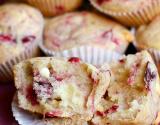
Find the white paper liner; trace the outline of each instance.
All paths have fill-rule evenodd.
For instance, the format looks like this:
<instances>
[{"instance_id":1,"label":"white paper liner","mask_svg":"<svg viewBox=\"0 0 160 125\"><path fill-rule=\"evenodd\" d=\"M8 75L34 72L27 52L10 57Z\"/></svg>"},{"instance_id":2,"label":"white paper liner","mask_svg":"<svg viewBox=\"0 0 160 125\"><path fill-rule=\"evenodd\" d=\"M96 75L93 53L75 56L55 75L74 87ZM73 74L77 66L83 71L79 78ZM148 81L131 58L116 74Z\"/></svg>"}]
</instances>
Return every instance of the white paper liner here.
<instances>
[{"instance_id":1,"label":"white paper liner","mask_svg":"<svg viewBox=\"0 0 160 125\"><path fill-rule=\"evenodd\" d=\"M41 120L35 115L33 115L33 114L23 110L20 108L18 106L16 98L14 97L13 101L12 102L12 109L13 115L20 125L50 125L50 124L52 125L52 123L46 122L45 120ZM88 62L91 61L91 63L94 59L96 61L93 63L96 63L96 65L98 61L98 64L102 63L110 63L112 61L118 60L122 57L124 56L120 55L117 53L111 51L103 52L102 50L101 54L103 55L99 55L98 50L96 52L95 50L94 57L90 58L89 56L91 55L87 54L82 56L81 57L85 56ZM92 48L90 48L88 49L86 50L88 51L92 51L90 50ZM82 51L81 48L80 50Z\"/></svg>"},{"instance_id":2,"label":"white paper liner","mask_svg":"<svg viewBox=\"0 0 160 125\"><path fill-rule=\"evenodd\" d=\"M43 120L40 120L37 116L22 109L18 107L17 99L16 98L16 94L13 99L12 103L11 107L12 105L12 109L13 115L16 121L18 121L19 125L50 125L48 124Z\"/></svg>"},{"instance_id":3,"label":"white paper liner","mask_svg":"<svg viewBox=\"0 0 160 125\"><path fill-rule=\"evenodd\" d=\"M90 1L90 3L97 9L101 12L105 14L109 15L121 22L123 24L129 26L138 26L142 24L148 23L150 21L157 15L160 13L160 0L155 0L151 2L153 3L145 7L141 8L138 9L138 10L131 12L115 12L110 10L106 10L101 7L98 5L97 5L95 1L91 0Z\"/></svg>"},{"instance_id":4,"label":"white paper liner","mask_svg":"<svg viewBox=\"0 0 160 125\"><path fill-rule=\"evenodd\" d=\"M36 56L38 53L38 46L36 42L35 44L31 45L24 50L26 51L24 51L20 54L16 56L14 56L10 59L2 64L0 64L0 76L1 82L7 82L13 80L13 71L12 73L13 66L23 60Z\"/></svg>"},{"instance_id":5,"label":"white paper liner","mask_svg":"<svg viewBox=\"0 0 160 125\"><path fill-rule=\"evenodd\" d=\"M67 57L65 58L72 57L78 57L83 61L87 63L89 63L95 65L100 65L106 62L109 62L120 57L121 53L120 55L119 53L107 50L98 48L99 47L86 46L88 45L84 46L76 47L69 50L67 50L60 52L55 52L48 49L41 43L40 46L41 50L48 56L63 57Z\"/></svg>"}]
</instances>

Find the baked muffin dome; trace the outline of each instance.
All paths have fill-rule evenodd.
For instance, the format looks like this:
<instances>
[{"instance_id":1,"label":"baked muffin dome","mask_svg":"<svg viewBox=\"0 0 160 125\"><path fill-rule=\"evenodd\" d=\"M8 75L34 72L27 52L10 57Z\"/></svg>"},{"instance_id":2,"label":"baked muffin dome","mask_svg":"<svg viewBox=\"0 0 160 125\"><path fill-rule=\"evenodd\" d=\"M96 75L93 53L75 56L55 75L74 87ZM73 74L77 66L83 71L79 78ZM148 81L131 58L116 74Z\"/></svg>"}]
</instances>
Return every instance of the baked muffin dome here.
<instances>
[{"instance_id":1,"label":"baked muffin dome","mask_svg":"<svg viewBox=\"0 0 160 125\"><path fill-rule=\"evenodd\" d=\"M160 28L159 30L160 24L160 16L156 17L150 24L146 25L144 25L140 26L136 33L136 44L139 49L147 49L149 48L160 49Z\"/></svg>"},{"instance_id":2,"label":"baked muffin dome","mask_svg":"<svg viewBox=\"0 0 160 125\"><path fill-rule=\"evenodd\" d=\"M93 120L92 120L95 124L106 125L107 123L113 125L149 125L154 123L159 111L160 88L159 79L158 73L155 65L150 55L145 51L143 51L143 52L132 55L127 56L116 62L112 62L112 64L110 64L111 68L111 81L108 87L107 86L105 91L100 92L104 94L98 104L95 105L96 114ZM102 66L105 71L105 66L106 65ZM97 87L100 88L102 87Z\"/></svg>"},{"instance_id":3,"label":"baked muffin dome","mask_svg":"<svg viewBox=\"0 0 160 125\"><path fill-rule=\"evenodd\" d=\"M126 49L130 41L134 40L132 35L127 29L116 23L93 13L89 12L75 12L73 13L69 13L52 19L47 22L45 27L44 34L44 46L49 49L55 51L61 51L71 49L75 47L89 45L109 50L114 50L118 52L123 53Z\"/></svg>"},{"instance_id":4,"label":"baked muffin dome","mask_svg":"<svg viewBox=\"0 0 160 125\"><path fill-rule=\"evenodd\" d=\"M24 51L25 51L26 47L28 47L32 45L32 44L36 44L42 40L42 34L44 23L43 17L39 11L27 5L23 4L6 4L2 6L0 6L0 47L2 55L1 53L0 57L0 63L2 63L9 59L10 59L14 56L18 55Z\"/></svg>"}]
</instances>

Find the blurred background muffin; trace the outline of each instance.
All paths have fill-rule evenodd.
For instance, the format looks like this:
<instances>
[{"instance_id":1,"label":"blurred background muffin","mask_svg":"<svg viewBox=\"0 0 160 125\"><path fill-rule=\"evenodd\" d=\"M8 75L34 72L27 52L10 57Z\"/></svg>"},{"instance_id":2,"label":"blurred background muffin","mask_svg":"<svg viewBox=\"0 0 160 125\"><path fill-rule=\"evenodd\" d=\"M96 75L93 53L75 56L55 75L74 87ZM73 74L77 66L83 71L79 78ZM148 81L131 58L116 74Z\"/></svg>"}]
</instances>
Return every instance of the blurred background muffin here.
<instances>
[{"instance_id":1,"label":"blurred background muffin","mask_svg":"<svg viewBox=\"0 0 160 125\"><path fill-rule=\"evenodd\" d=\"M37 55L38 53L38 42L42 41L42 35L44 23L43 17L41 13L37 10L27 5L23 4L6 4L2 6L0 6L0 48L1 52L0 57L0 79L2 76L2 79L6 77L8 77L12 74L11 69L12 71L12 65L19 62L20 61Z\"/></svg>"},{"instance_id":2,"label":"blurred background muffin","mask_svg":"<svg viewBox=\"0 0 160 125\"><path fill-rule=\"evenodd\" d=\"M136 42L137 40L136 44L139 49L147 49L151 48L158 49L160 50L160 28L159 30L160 24L160 16L158 16L151 22L149 22L151 23L147 25L143 25L139 27L136 33Z\"/></svg>"},{"instance_id":3,"label":"blurred background muffin","mask_svg":"<svg viewBox=\"0 0 160 125\"><path fill-rule=\"evenodd\" d=\"M36 7L41 10L42 13L46 16L53 16L65 13L66 12L72 11L79 7L82 4L83 0L71 0L73 1L67 0L24 0L26 1L30 4Z\"/></svg>"},{"instance_id":4,"label":"blurred background muffin","mask_svg":"<svg viewBox=\"0 0 160 125\"><path fill-rule=\"evenodd\" d=\"M111 16L119 21L123 24L129 26L139 26L139 25L147 23L153 19L156 15L160 13L160 0L90 0L91 4L96 8L102 12L106 14Z\"/></svg>"},{"instance_id":5,"label":"blurred background muffin","mask_svg":"<svg viewBox=\"0 0 160 125\"><path fill-rule=\"evenodd\" d=\"M120 53L124 53L129 44L129 42L133 40L133 36L132 35L127 29L120 25L108 19L104 18L101 16L90 12L84 11L82 12L78 12L70 13L60 16L51 19L47 21L44 30L44 43L43 43L46 48L52 51L61 52L65 50L68 50L76 47L90 45L88 46L96 47L100 49L103 49L115 51Z\"/></svg>"}]
</instances>

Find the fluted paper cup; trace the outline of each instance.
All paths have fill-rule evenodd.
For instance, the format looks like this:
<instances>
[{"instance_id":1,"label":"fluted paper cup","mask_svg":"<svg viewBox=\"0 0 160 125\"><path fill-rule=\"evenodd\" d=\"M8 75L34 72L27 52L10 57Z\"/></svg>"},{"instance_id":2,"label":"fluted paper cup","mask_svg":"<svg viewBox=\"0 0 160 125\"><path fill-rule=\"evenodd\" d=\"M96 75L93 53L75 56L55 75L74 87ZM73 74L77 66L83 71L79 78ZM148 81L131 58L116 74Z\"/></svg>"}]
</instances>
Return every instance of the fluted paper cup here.
<instances>
[{"instance_id":1,"label":"fluted paper cup","mask_svg":"<svg viewBox=\"0 0 160 125\"><path fill-rule=\"evenodd\" d=\"M67 0L26 0L28 3L36 7L41 10L42 13L46 16L53 16L61 14L66 12L75 10L77 8L81 5L83 0L71 0L73 1Z\"/></svg>"},{"instance_id":2,"label":"fluted paper cup","mask_svg":"<svg viewBox=\"0 0 160 125\"><path fill-rule=\"evenodd\" d=\"M57 52L47 49L41 42L40 46L41 50L48 56L63 57L79 57L82 61L95 65L100 65L106 62L110 62L112 60L119 58L121 54L119 54L119 53L100 48L87 45L73 48L69 50L66 50L58 52Z\"/></svg>"},{"instance_id":3,"label":"fluted paper cup","mask_svg":"<svg viewBox=\"0 0 160 125\"><path fill-rule=\"evenodd\" d=\"M18 102L17 104L18 100L17 102L17 96L15 95L13 99L12 103L11 107L12 105L12 112L15 119L19 124L20 125L47 125L44 120L40 120L37 116L22 109L18 107Z\"/></svg>"},{"instance_id":4,"label":"fluted paper cup","mask_svg":"<svg viewBox=\"0 0 160 125\"><path fill-rule=\"evenodd\" d=\"M13 66L21 61L29 58L34 57L38 55L39 55L39 51L38 44L36 43L31 45L27 47L26 48L26 49L18 55L14 56L10 59L1 64L0 65L0 77L1 83L8 83L8 82L13 80L13 74L12 70Z\"/></svg>"},{"instance_id":5,"label":"fluted paper cup","mask_svg":"<svg viewBox=\"0 0 160 125\"><path fill-rule=\"evenodd\" d=\"M109 10L104 9L97 4L97 3L92 0L90 0L91 4L97 9L103 13L107 15L111 16L123 24L129 26L138 26L142 24L145 24L149 22L156 16L159 14L160 14L160 0L153 0L152 3L147 6L140 8L139 9L135 11L127 12L127 9L126 12L116 12Z\"/></svg>"}]
</instances>

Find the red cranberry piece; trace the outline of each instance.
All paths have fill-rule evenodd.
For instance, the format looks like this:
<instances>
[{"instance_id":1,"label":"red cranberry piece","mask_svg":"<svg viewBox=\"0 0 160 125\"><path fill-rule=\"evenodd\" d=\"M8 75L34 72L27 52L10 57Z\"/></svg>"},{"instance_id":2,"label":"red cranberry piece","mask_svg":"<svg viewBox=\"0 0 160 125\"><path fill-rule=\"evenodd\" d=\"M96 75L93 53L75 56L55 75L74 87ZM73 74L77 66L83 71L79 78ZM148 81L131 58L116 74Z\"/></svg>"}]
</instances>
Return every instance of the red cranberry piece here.
<instances>
[{"instance_id":1,"label":"red cranberry piece","mask_svg":"<svg viewBox=\"0 0 160 125\"><path fill-rule=\"evenodd\" d=\"M105 2L110 2L112 0L97 0L97 2L100 6L101 5Z\"/></svg>"},{"instance_id":2,"label":"red cranberry piece","mask_svg":"<svg viewBox=\"0 0 160 125\"><path fill-rule=\"evenodd\" d=\"M104 117L105 115L105 113L103 112L98 111L95 113L99 116Z\"/></svg>"},{"instance_id":3,"label":"red cranberry piece","mask_svg":"<svg viewBox=\"0 0 160 125\"><path fill-rule=\"evenodd\" d=\"M67 78L70 78L71 76L72 75L65 73L67 74L63 73L60 75L56 75L55 78L57 81L61 81Z\"/></svg>"},{"instance_id":4,"label":"red cranberry piece","mask_svg":"<svg viewBox=\"0 0 160 125\"><path fill-rule=\"evenodd\" d=\"M79 63L81 61L80 58L76 57L72 57L68 59L69 62L74 63Z\"/></svg>"},{"instance_id":5,"label":"red cranberry piece","mask_svg":"<svg viewBox=\"0 0 160 125\"><path fill-rule=\"evenodd\" d=\"M31 36L27 36L23 38L22 37L22 41L24 44L30 42L34 41L36 38L35 36L29 35Z\"/></svg>"},{"instance_id":6,"label":"red cranberry piece","mask_svg":"<svg viewBox=\"0 0 160 125\"><path fill-rule=\"evenodd\" d=\"M155 72L151 70L151 66L150 62L147 62L146 71L145 72L144 81L146 85L145 86L148 91L150 91L150 85L153 80L156 79L156 72Z\"/></svg>"},{"instance_id":7,"label":"red cranberry piece","mask_svg":"<svg viewBox=\"0 0 160 125\"><path fill-rule=\"evenodd\" d=\"M26 93L26 98L30 101L33 106L38 105L39 104L37 100L37 96L35 92L36 91L34 91L32 86L30 86L26 89L27 95Z\"/></svg>"},{"instance_id":8,"label":"red cranberry piece","mask_svg":"<svg viewBox=\"0 0 160 125\"><path fill-rule=\"evenodd\" d=\"M58 81L61 81L65 78L58 76L57 76L54 78Z\"/></svg>"},{"instance_id":9,"label":"red cranberry piece","mask_svg":"<svg viewBox=\"0 0 160 125\"><path fill-rule=\"evenodd\" d=\"M1 41L5 42L3 41L8 42L15 42L15 40L11 37L13 36L9 35L0 34L0 41Z\"/></svg>"},{"instance_id":10,"label":"red cranberry piece","mask_svg":"<svg viewBox=\"0 0 160 125\"><path fill-rule=\"evenodd\" d=\"M65 11L65 7L61 5L57 6L55 6L56 12L58 14L63 13Z\"/></svg>"},{"instance_id":11,"label":"red cranberry piece","mask_svg":"<svg viewBox=\"0 0 160 125\"><path fill-rule=\"evenodd\" d=\"M54 77L57 81L61 81L67 78L69 78L73 75L66 73L57 74L56 71L54 71L51 67L50 69L50 77Z\"/></svg>"},{"instance_id":12,"label":"red cranberry piece","mask_svg":"<svg viewBox=\"0 0 160 125\"><path fill-rule=\"evenodd\" d=\"M44 115L51 118L53 117L56 117L61 116L62 112L63 111L56 110L54 111L48 112Z\"/></svg>"},{"instance_id":13,"label":"red cranberry piece","mask_svg":"<svg viewBox=\"0 0 160 125\"><path fill-rule=\"evenodd\" d=\"M113 113L116 112L119 106L117 105L113 105L113 106L105 111L105 114Z\"/></svg>"},{"instance_id":14,"label":"red cranberry piece","mask_svg":"<svg viewBox=\"0 0 160 125\"><path fill-rule=\"evenodd\" d=\"M102 35L103 38L108 38L113 36L112 29L109 30L104 32Z\"/></svg>"},{"instance_id":15,"label":"red cranberry piece","mask_svg":"<svg viewBox=\"0 0 160 125\"><path fill-rule=\"evenodd\" d=\"M108 109L104 112L101 112L97 111L96 114L100 116L106 116L108 114L116 112L119 106L118 105L114 105Z\"/></svg>"},{"instance_id":16,"label":"red cranberry piece","mask_svg":"<svg viewBox=\"0 0 160 125\"><path fill-rule=\"evenodd\" d=\"M125 60L124 59L120 59L119 62L123 64L124 62L125 64Z\"/></svg>"}]
</instances>

